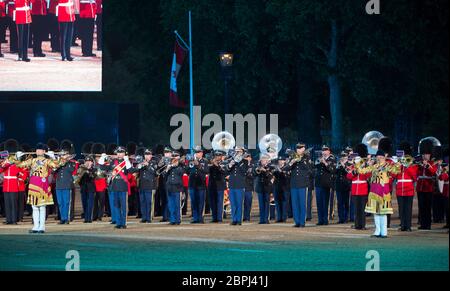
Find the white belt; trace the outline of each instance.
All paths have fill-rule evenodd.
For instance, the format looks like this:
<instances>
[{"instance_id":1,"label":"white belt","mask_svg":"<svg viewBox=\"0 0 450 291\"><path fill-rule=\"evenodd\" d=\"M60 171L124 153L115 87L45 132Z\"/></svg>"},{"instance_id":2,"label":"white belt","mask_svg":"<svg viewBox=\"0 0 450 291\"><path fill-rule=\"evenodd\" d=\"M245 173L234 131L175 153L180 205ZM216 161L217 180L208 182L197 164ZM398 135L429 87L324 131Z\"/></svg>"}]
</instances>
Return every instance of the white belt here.
<instances>
[{"instance_id":1,"label":"white belt","mask_svg":"<svg viewBox=\"0 0 450 291\"><path fill-rule=\"evenodd\" d=\"M444 182L444 185L448 185L450 183L448 182Z\"/></svg>"},{"instance_id":2,"label":"white belt","mask_svg":"<svg viewBox=\"0 0 450 291\"><path fill-rule=\"evenodd\" d=\"M409 182L413 182L413 180L411 179L401 179L396 181L399 183L402 182L404 183Z\"/></svg>"},{"instance_id":3,"label":"white belt","mask_svg":"<svg viewBox=\"0 0 450 291\"><path fill-rule=\"evenodd\" d=\"M17 179L17 177L15 176L5 176L2 178L7 179Z\"/></svg>"},{"instance_id":4,"label":"white belt","mask_svg":"<svg viewBox=\"0 0 450 291\"><path fill-rule=\"evenodd\" d=\"M80 4L93 4L95 3L88 0L80 0Z\"/></svg>"},{"instance_id":5,"label":"white belt","mask_svg":"<svg viewBox=\"0 0 450 291\"><path fill-rule=\"evenodd\" d=\"M434 177L424 176L420 176L417 178L422 179L431 179Z\"/></svg>"},{"instance_id":6,"label":"white belt","mask_svg":"<svg viewBox=\"0 0 450 291\"><path fill-rule=\"evenodd\" d=\"M356 181L352 181L352 184L360 184L367 183L367 181L357 180Z\"/></svg>"},{"instance_id":7,"label":"white belt","mask_svg":"<svg viewBox=\"0 0 450 291\"><path fill-rule=\"evenodd\" d=\"M26 11L30 10L30 7L26 6L24 7L16 7L15 10L18 11Z\"/></svg>"},{"instance_id":8,"label":"white belt","mask_svg":"<svg viewBox=\"0 0 450 291\"><path fill-rule=\"evenodd\" d=\"M68 3L63 3L56 5L59 6L68 7L73 5L73 2L66 2Z\"/></svg>"}]
</instances>

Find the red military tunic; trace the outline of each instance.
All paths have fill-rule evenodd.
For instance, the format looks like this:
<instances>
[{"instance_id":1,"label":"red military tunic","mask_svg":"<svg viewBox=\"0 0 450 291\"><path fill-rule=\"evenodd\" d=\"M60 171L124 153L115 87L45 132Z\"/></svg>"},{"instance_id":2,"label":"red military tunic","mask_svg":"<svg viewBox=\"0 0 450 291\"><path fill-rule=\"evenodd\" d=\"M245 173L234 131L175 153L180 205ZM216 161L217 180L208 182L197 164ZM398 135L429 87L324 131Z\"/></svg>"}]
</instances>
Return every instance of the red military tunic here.
<instances>
[{"instance_id":1,"label":"red military tunic","mask_svg":"<svg viewBox=\"0 0 450 291\"><path fill-rule=\"evenodd\" d=\"M414 184L417 180L418 174L419 169L417 165L411 165L408 167L401 166L401 167L400 173L399 173L393 177L397 180L396 189L396 195L399 196L414 196Z\"/></svg>"},{"instance_id":2,"label":"red military tunic","mask_svg":"<svg viewBox=\"0 0 450 291\"><path fill-rule=\"evenodd\" d=\"M6 4L6 15L12 18L14 17L15 6L15 2L12 0L8 1L10 2L5 2Z\"/></svg>"},{"instance_id":3,"label":"red military tunic","mask_svg":"<svg viewBox=\"0 0 450 291\"><path fill-rule=\"evenodd\" d=\"M58 22L74 22L75 20L75 12L74 1L72 0L59 0L56 9L56 15L58 18Z\"/></svg>"},{"instance_id":4,"label":"red military tunic","mask_svg":"<svg viewBox=\"0 0 450 291\"><path fill-rule=\"evenodd\" d=\"M102 0L96 0L96 5L97 11L96 9L97 14L102 14Z\"/></svg>"},{"instance_id":5,"label":"red military tunic","mask_svg":"<svg viewBox=\"0 0 450 291\"><path fill-rule=\"evenodd\" d=\"M81 0L80 3L80 18L88 18L92 19L95 18L96 14L97 7L96 4L94 0Z\"/></svg>"},{"instance_id":6,"label":"red military tunic","mask_svg":"<svg viewBox=\"0 0 450 291\"><path fill-rule=\"evenodd\" d=\"M434 191L434 187L435 183L434 177L437 171L437 168L435 164L431 161L429 161L429 167L425 167L421 165L419 165L417 186L417 192L425 192L430 193Z\"/></svg>"},{"instance_id":7,"label":"red military tunic","mask_svg":"<svg viewBox=\"0 0 450 291\"><path fill-rule=\"evenodd\" d=\"M30 0L15 0L15 9L13 15L13 19L16 23L17 24L30 24L32 21L31 15Z\"/></svg>"},{"instance_id":8,"label":"red military tunic","mask_svg":"<svg viewBox=\"0 0 450 291\"><path fill-rule=\"evenodd\" d=\"M445 172L439 175L439 180L444 182L443 189L443 193L442 191L443 196L448 198L449 196L449 174Z\"/></svg>"},{"instance_id":9,"label":"red military tunic","mask_svg":"<svg viewBox=\"0 0 450 291\"><path fill-rule=\"evenodd\" d=\"M369 189L367 180L369 179L370 175L371 174L357 174L352 171L348 173L347 174L347 179L352 181L351 194L353 196L366 196L368 195L368 191Z\"/></svg>"},{"instance_id":10,"label":"red military tunic","mask_svg":"<svg viewBox=\"0 0 450 291\"><path fill-rule=\"evenodd\" d=\"M102 192L106 190L107 186L106 178L99 178L95 179L95 184L96 192Z\"/></svg>"},{"instance_id":11,"label":"red military tunic","mask_svg":"<svg viewBox=\"0 0 450 291\"><path fill-rule=\"evenodd\" d=\"M52 14L56 14L56 8L58 4L58 1L60 0L50 0L49 8L48 9L48 13Z\"/></svg>"},{"instance_id":12,"label":"red military tunic","mask_svg":"<svg viewBox=\"0 0 450 291\"><path fill-rule=\"evenodd\" d=\"M136 176L131 173L130 172L127 176L128 179L130 192L128 193L129 197L131 194L136 192L137 184Z\"/></svg>"},{"instance_id":13,"label":"red military tunic","mask_svg":"<svg viewBox=\"0 0 450 291\"><path fill-rule=\"evenodd\" d=\"M31 0L32 7L31 11L32 15L47 15L47 4L46 0Z\"/></svg>"},{"instance_id":14,"label":"red military tunic","mask_svg":"<svg viewBox=\"0 0 450 291\"><path fill-rule=\"evenodd\" d=\"M3 172L4 174L3 188L3 192L19 192L18 183L19 168L14 164L12 164L6 163L4 166L0 167L0 173Z\"/></svg>"},{"instance_id":15,"label":"red military tunic","mask_svg":"<svg viewBox=\"0 0 450 291\"><path fill-rule=\"evenodd\" d=\"M19 192L25 192L26 190L26 179L28 178L29 174L29 170L25 168L19 168L18 181L18 188Z\"/></svg>"},{"instance_id":16,"label":"red military tunic","mask_svg":"<svg viewBox=\"0 0 450 291\"><path fill-rule=\"evenodd\" d=\"M185 172L182 177L183 187L188 188L189 182L189 177Z\"/></svg>"},{"instance_id":17,"label":"red military tunic","mask_svg":"<svg viewBox=\"0 0 450 291\"><path fill-rule=\"evenodd\" d=\"M6 3L4 2L0 2L0 18L6 17Z\"/></svg>"}]
</instances>

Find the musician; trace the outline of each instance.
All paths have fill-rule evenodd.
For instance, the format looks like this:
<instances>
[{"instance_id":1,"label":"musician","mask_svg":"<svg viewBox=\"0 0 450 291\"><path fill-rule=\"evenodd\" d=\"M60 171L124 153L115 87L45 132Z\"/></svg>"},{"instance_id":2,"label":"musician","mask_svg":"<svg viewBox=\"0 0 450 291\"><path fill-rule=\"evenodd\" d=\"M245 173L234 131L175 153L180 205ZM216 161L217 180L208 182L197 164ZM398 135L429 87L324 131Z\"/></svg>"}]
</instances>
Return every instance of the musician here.
<instances>
[{"instance_id":1,"label":"musician","mask_svg":"<svg viewBox=\"0 0 450 291\"><path fill-rule=\"evenodd\" d=\"M158 190L155 195L159 197L155 200L159 202L159 208L162 218L159 222L167 222L169 217L168 200L168 192L167 194L165 175L159 175ZM163 152L163 156L158 163L158 172L166 167L170 162L172 155L172 151L170 147L165 147Z\"/></svg>"},{"instance_id":2,"label":"musician","mask_svg":"<svg viewBox=\"0 0 450 291\"><path fill-rule=\"evenodd\" d=\"M431 157L432 149L433 145L431 141L425 140L420 144L420 148L421 160L418 164L419 174L417 182L416 189L418 197L419 206L420 230L431 230L431 217L432 199L432 195L434 191L434 178L437 172L437 168L433 161L431 161Z\"/></svg>"},{"instance_id":3,"label":"musician","mask_svg":"<svg viewBox=\"0 0 450 291\"><path fill-rule=\"evenodd\" d=\"M50 187L48 182L49 170L52 168L57 168L59 165L59 161L55 159L54 153L48 153L49 159L45 155L47 148L47 146L39 142L36 146L36 158L31 158L21 162L16 162L16 165L20 168L26 168L30 169L30 177L27 203L32 205L33 213L33 228L28 232L33 233L45 233L46 205L53 205L53 198L50 191ZM17 152L15 156L19 159L24 155L22 152Z\"/></svg>"},{"instance_id":4,"label":"musician","mask_svg":"<svg viewBox=\"0 0 450 291\"><path fill-rule=\"evenodd\" d=\"M398 203L400 220L401 231L411 231L412 212L414 193L414 184L416 183L419 169L417 165L413 164L412 151L412 146L408 142L404 141L399 144L399 150L403 151L404 156L400 158L400 172L393 177L396 179L396 194Z\"/></svg>"},{"instance_id":5,"label":"musician","mask_svg":"<svg viewBox=\"0 0 450 291\"><path fill-rule=\"evenodd\" d=\"M276 212L276 222L280 223L282 222L286 222L288 214L287 212L288 208L289 184L289 172L282 169L286 166L286 160L280 156L277 161L277 164L273 171L274 180L273 187L273 192L275 204Z\"/></svg>"},{"instance_id":6,"label":"musician","mask_svg":"<svg viewBox=\"0 0 450 291\"><path fill-rule=\"evenodd\" d=\"M30 59L28 57L28 49L29 39L30 25L32 22L30 3L30 0L14 0L15 6L14 14L13 19L16 22L18 34L18 61L30 62Z\"/></svg>"},{"instance_id":7,"label":"musician","mask_svg":"<svg viewBox=\"0 0 450 291\"><path fill-rule=\"evenodd\" d=\"M82 54L83 57L95 57L96 55L92 53L93 47L93 40L95 20L97 7L95 0L80 0L80 12L78 21L79 23L79 35L81 40Z\"/></svg>"},{"instance_id":8,"label":"musician","mask_svg":"<svg viewBox=\"0 0 450 291\"><path fill-rule=\"evenodd\" d=\"M94 198L96 188L95 187L95 170L93 166L94 164L94 158L91 156L86 156L84 160L83 171L81 175L79 185L80 183L80 189L81 193L84 193L86 205L86 209L84 209L84 223L92 223L93 218L93 214Z\"/></svg>"},{"instance_id":9,"label":"musician","mask_svg":"<svg viewBox=\"0 0 450 291\"><path fill-rule=\"evenodd\" d=\"M208 190L211 210L212 218L212 223L223 222L224 198L224 192L226 188L226 182L225 178L226 174L225 168L221 164L225 157L225 153L221 151L215 151L213 159L209 167L208 186Z\"/></svg>"},{"instance_id":10,"label":"musician","mask_svg":"<svg viewBox=\"0 0 450 291\"><path fill-rule=\"evenodd\" d=\"M432 221L435 223L443 223L445 217L444 200L445 198L442 193L439 186L438 178L441 173L443 160L442 153L442 146L433 146L432 151L432 160L435 164L437 169L435 183L434 191L432 197Z\"/></svg>"},{"instance_id":11,"label":"musician","mask_svg":"<svg viewBox=\"0 0 450 291\"><path fill-rule=\"evenodd\" d=\"M190 195L191 201L192 215L192 219L191 223L203 223L203 215L205 203L206 176L208 172L208 163L203 157L203 151L200 145L194 148L195 155L194 156L194 160L190 161L189 165L188 174L189 174L188 191Z\"/></svg>"},{"instance_id":12,"label":"musician","mask_svg":"<svg viewBox=\"0 0 450 291\"><path fill-rule=\"evenodd\" d=\"M348 169L347 178L351 183L351 199L353 203L354 207L354 225L351 227L358 230L366 230L366 222L365 207L367 203L368 197L368 193L369 189L368 180L371 175L370 170L367 166L368 149L366 145L361 143L355 146L355 151L358 155L355 159L353 163Z\"/></svg>"},{"instance_id":13,"label":"musician","mask_svg":"<svg viewBox=\"0 0 450 291\"><path fill-rule=\"evenodd\" d=\"M155 160L153 160L152 149L144 149L144 161L137 166L139 173L139 192L141 212L142 216L141 223L151 223L153 217L154 211L154 196L156 191L157 185L157 173L156 175L157 164Z\"/></svg>"},{"instance_id":14,"label":"musician","mask_svg":"<svg viewBox=\"0 0 450 291\"><path fill-rule=\"evenodd\" d=\"M339 219L337 224L343 224L348 222L349 214L349 200L351 184L347 177L348 172L350 167L348 159L349 158L346 152L342 150L339 161L337 165L336 172L335 189L337 198L338 214Z\"/></svg>"},{"instance_id":15,"label":"musician","mask_svg":"<svg viewBox=\"0 0 450 291\"><path fill-rule=\"evenodd\" d=\"M74 33L75 11L74 0L58 0L58 4L56 8L56 15L58 19L60 36L60 44L62 61L73 61L70 50L71 48L72 38Z\"/></svg>"},{"instance_id":16,"label":"musician","mask_svg":"<svg viewBox=\"0 0 450 291\"><path fill-rule=\"evenodd\" d=\"M253 174L255 177L255 192L257 193L258 197L260 216L260 220L259 224L269 224L270 196L272 189L272 183L273 175L270 168L270 156L267 154L261 154L260 160L258 164L254 166L253 170Z\"/></svg>"},{"instance_id":17,"label":"musician","mask_svg":"<svg viewBox=\"0 0 450 291\"><path fill-rule=\"evenodd\" d=\"M168 195L168 201L169 217L170 225L179 225L181 222L181 197L183 190L183 181L182 179L183 175L186 171L185 167L178 152L174 151L172 155L171 161L162 174L166 177L166 187Z\"/></svg>"},{"instance_id":18,"label":"musician","mask_svg":"<svg viewBox=\"0 0 450 291\"><path fill-rule=\"evenodd\" d=\"M64 148L62 144L63 149L61 151L61 160L57 167L55 171L56 177L56 192L58 203L60 215L60 224L68 224L71 216L71 202L73 198L72 190L74 182L73 177L73 173L77 171L79 165L77 161L71 159L71 152L74 152L69 148ZM82 191L82 199L85 197ZM87 209L83 209L84 211Z\"/></svg>"},{"instance_id":19,"label":"musician","mask_svg":"<svg viewBox=\"0 0 450 291\"><path fill-rule=\"evenodd\" d=\"M317 174L316 195L316 199L318 214L318 221L317 225L328 225L328 211L330 196L331 189L334 183L336 167L336 161L334 155L331 154L331 149L326 145L322 145L322 155L317 164L316 163Z\"/></svg>"},{"instance_id":20,"label":"musician","mask_svg":"<svg viewBox=\"0 0 450 291\"><path fill-rule=\"evenodd\" d=\"M13 163L14 159L14 155L10 154L0 165L0 173L3 173L3 187L5 211L6 216L6 220L3 224L12 225L17 225L18 210L17 208L19 187L18 180L20 169ZM5 142L5 150L10 153L14 153L18 151L19 146L17 140L10 139Z\"/></svg>"},{"instance_id":21,"label":"musician","mask_svg":"<svg viewBox=\"0 0 450 291\"><path fill-rule=\"evenodd\" d=\"M242 159L244 152L244 148L240 146L235 146L235 155L227 165L225 168L229 177L229 196L231 207L231 216L232 220L231 225L242 225L242 213L243 198L245 190L245 180L246 174L248 167L247 161Z\"/></svg>"},{"instance_id":22,"label":"musician","mask_svg":"<svg viewBox=\"0 0 450 291\"><path fill-rule=\"evenodd\" d=\"M105 203L107 183L106 178L106 172L101 170L98 164L99 157L96 156L94 165L95 177L94 184L95 182L95 191L93 213L93 221L102 221L105 209ZM100 143L95 143L92 147L92 153L95 155L99 155L105 151L105 145Z\"/></svg>"},{"instance_id":23,"label":"musician","mask_svg":"<svg viewBox=\"0 0 450 291\"><path fill-rule=\"evenodd\" d=\"M29 169L19 168L18 179L18 202L17 206L18 206L17 216L17 220L18 222L22 222L23 220L26 201L26 182L29 176Z\"/></svg>"},{"instance_id":24,"label":"musician","mask_svg":"<svg viewBox=\"0 0 450 291\"><path fill-rule=\"evenodd\" d=\"M245 153L243 158L247 161L248 164L248 168L246 173L245 182L244 204L244 208L243 221L250 221L253 196L254 186L254 179L253 170L254 166L252 162L252 158L250 154L249 153Z\"/></svg>"},{"instance_id":25,"label":"musician","mask_svg":"<svg viewBox=\"0 0 450 291\"><path fill-rule=\"evenodd\" d=\"M307 153L305 143L298 143L296 146L296 155L292 158L289 161L283 169L283 170L290 171L290 189L292 208L295 226L293 227L305 227L306 219L306 195L310 176L313 170L313 166L308 151Z\"/></svg>"},{"instance_id":26,"label":"musician","mask_svg":"<svg viewBox=\"0 0 450 291\"><path fill-rule=\"evenodd\" d=\"M113 205L111 205L112 222L116 222L115 228L120 229L126 229L127 217L127 194L130 195L130 185L127 176L128 173L132 167L132 165L126 153L126 149L119 145L114 152L116 156L109 165L104 164L107 157L106 153L102 153L99 162L100 168L105 171L111 171L111 177L109 183L108 193L113 200Z\"/></svg>"},{"instance_id":27,"label":"musician","mask_svg":"<svg viewBox=\"0 0 450 291\"><path fill-rule=\"evenodd\" d=\"M370 182L370 191L368 197L368 202L365 209L365 212L374 214L374 220L376 229L372 236L377 237L386 238L388 233L387 232L388 225L387 220L387 214L393 214L393 210L391 204L391 189L389 184L390 176L398 174L401 168L397 165L388 163L386 159L385 152L378 150L376 154L376 161L371 159L368 163L369 172L371 173Z\"/></svg>"},{"instance_id":28,"label":"musician","mask_svg":"<svg viewBox=\"0 0 450 291\"><path fill-rule=\"evenodd\" d=\"M17 28L16 23L14 19L15 5L15 1L13 0L8 0L4 1L6 5L6 26L8 27L10 34L9 44L10 48L10 53L14 54L18 52L18 43Z\"/></svg>"},{"instance_id":29,"label":"musician","mask_svg":"<svg viewBox=\"0 0 450 291\"><path fill-rule=\"evenodd\" d=\"M449 228L449 173L448 154L448 150L447 148L446 152L446 155L444 152L444 162L439 166L441 166L441 170L438 179L443 183L442 194L444 197L444 207L446 219L446 223L444 227L442 228Z\"/></svg>"},{"instance_id":30,"label":"musician","mask_svg":"<svg viewBox=\"0 0 450 291\"><path fill-rule=\"evenodd\" d=\"M49 5L47 17L48 17L49 29L50 33L51 45L52 52L60 52L61 50L60 38L59 31L58 16L56 15L56 11L58 3L59 0L50 0Z\"/></svg>"},{"instance_id":31,"label":"musician","mask_svg":"<svg viewBox=\"0 0 450 291\"><path fill-rule=\"evenodd\" d=\"M45 57L42 51L42 44L43 40L48 37L45 34L47 30L46 26L47 12L47 4L46 0L31 0L32 7L31 12L33 21L31 25L31 29L33 38L33 49L34 57Z\"/></svg>"},{"instance_id":32,"label":"musician","mask_svg":"<svg viewBox=\"0 0 450 291\"><path fill-rule=\"evenodd\" d=\"M315 187L315 169L314 167L310 174L308 187L306 189L307 202L307 206L306 221L311 221L312 219L312 206L313 198ZM290 195L288 195L288 217L292 219L292 207L290 201Z\"/></svg>"}]
</instances>

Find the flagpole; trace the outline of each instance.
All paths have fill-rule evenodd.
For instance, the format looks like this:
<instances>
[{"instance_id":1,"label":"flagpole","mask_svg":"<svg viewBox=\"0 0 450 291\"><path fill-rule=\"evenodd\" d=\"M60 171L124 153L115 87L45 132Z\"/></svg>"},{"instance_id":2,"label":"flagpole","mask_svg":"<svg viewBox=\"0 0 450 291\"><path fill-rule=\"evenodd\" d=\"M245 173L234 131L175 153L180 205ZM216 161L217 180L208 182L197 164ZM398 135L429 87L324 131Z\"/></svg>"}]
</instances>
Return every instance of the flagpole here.
<instances>
[{"instance_id":1,"label":"flagpole","mask_svg":"<svg viewBox=\"0 0 450 291\"><path fill-rule=\"evenodd\" d=\"M189 11L189 56L190 70L189 68L190 74L190 151L192 155L193 153L194 139L194 125L193 106L193 72L192 63L193 65L192 58L192 37L191 16L191 11Z\"/></svg>"}]
</instances>

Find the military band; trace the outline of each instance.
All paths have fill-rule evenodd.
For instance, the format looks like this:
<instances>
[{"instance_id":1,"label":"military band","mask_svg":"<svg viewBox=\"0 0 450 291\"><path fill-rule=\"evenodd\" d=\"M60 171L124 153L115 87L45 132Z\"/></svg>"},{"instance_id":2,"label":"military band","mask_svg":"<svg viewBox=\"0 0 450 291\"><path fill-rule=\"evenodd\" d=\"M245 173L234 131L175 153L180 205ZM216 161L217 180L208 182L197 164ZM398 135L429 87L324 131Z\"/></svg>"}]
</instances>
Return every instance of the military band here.
<instances>
[{"instance_id":1,"label":"military band","mask_svg":"<svg viewBox=\"0 0 450 291\"><path fill-rule=\"evenodd\" d=\"M337 199L338 225L350 222L350 201L352 201L355 215L353 229L366 230L366 214L373 215L375 230L372 236L382 238L388 237L388 214L393 215L392 198L396 196L400 221L399 231L411 231L414 194L418 196L420 229L430 229L432 223L433 201L436 191L442 197L446 228L448 228L448 149L437 156L437 146L430 140L421 141L418 156L413 157L412 145L407 142L400 143L395 157L390 154L392 147L380 142L376 153L369 154L370 144L362 143L356 145L354 151L347 147L340 152L337 158L332 154L329 146L323 145L313 161L310 148L304 143L298 143L293 150L287 150L285 155L280 154L281 148L274 147L270 136L268 143L272 148L260 149L259 157L253 163L251 153L243 147L231 145L228 135L218 143L213 151L205 155L203 147L195 147L193 155L186 155L166 147L163 153L154 154L153 149L141 147L134 150L113 144L87 143L83 146L83 160L77 160L73 143L67 140L49 146L38 143L34 152L23 152L15 139L4 142L0 171L3 182L3 206L7 225L22 221L25 202L33 207L33 227L31 233L45 233L46 206L54 205L54 198L51 191L51 175L55 176L55 190L61 224L69 224L75 185L79 186L83 203L83 218L85 223L102 220L106 209L110 209L111 222L118 230L127 228L128 197L133 194L139 201L141 223L152 223L154 216L162 216L170 225L179 225L182 221L182 198L186 185L191 207L192 223L205 223L205 204L208 197L212 223L222 223L224 216L224 192L228 190L231 209L231 225L241 225L243 221L250 221L253 193L257 196L259 208L259 224L268 224L271 218L276 218L276 223L286 223L288 219L288 208L292 208L294 227L306 227L307 215L307 199L311 178L315 177L317 213L318 225L329 225L328 203L331 191L335 191ZM157 190L164 196L166 204L157 215L155 210ZM133 180L129 177L134 177L138 192L131 191ZM271 199L275 205L275 215L270 213Z\"/></svg>"},{"instance_id":2,"label":"military band","mask_svg":"<svg viewBox=\"0 0 450 291\"><path fill-rule=\"evenodd\" d=\"M34 57L46 57L42 50L42 42L47 41L50 34L51 52L60 52L62 61L72 61L71 46L77 45L74 41L77 36L81 41L82 57L94 57L97 55L93 53L94 31L97 33L97 50L101 52L102 46L102 20L103 8L101 0L0 0L0 57L4 57L1 45L3 43L9 42L9 52L13 54L18 54L18 61L30 62L28 55L28 47L32 46ZM9 30L9 40L6 39L6 31Z\"/></svg>"}]
</instances>

